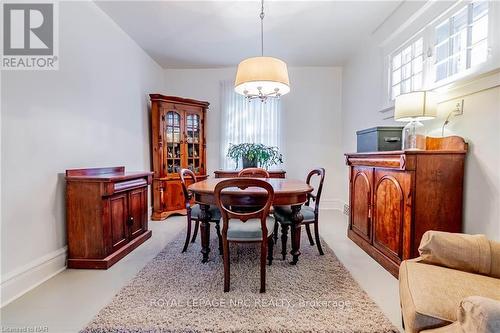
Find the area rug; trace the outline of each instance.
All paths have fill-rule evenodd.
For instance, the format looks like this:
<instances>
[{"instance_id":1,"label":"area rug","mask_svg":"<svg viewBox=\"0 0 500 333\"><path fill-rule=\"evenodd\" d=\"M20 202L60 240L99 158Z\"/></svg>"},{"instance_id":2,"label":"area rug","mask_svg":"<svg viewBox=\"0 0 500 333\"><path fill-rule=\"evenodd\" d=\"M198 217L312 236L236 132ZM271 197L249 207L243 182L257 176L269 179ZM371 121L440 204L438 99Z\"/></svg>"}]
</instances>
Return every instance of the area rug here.
<instances>
[{"instance_id":1,"label":"area rug","mask_svg":"<svg viewBox=\"0 0 500 333\"><path fill-rule=\"evenodd\" d=\"M259 294L259 246L254 244L231 244L231 292L223 293L223 271L222 256L218 255L216 238L211 239L210 261L202 265L199 243L191 244L187 252L181 253L184 237L182 232L170 243L125 286L82 332L277 332L398 332L377 306L359 286L329 248L324 244L325 255L320 257L315 246L310 246L306 238L302 239L300 262L295 266L281 260L281 245L279 241L274 250L274 260L271 266L267 266L267 289L265 294Z\"/></svg>"}]
</instances>

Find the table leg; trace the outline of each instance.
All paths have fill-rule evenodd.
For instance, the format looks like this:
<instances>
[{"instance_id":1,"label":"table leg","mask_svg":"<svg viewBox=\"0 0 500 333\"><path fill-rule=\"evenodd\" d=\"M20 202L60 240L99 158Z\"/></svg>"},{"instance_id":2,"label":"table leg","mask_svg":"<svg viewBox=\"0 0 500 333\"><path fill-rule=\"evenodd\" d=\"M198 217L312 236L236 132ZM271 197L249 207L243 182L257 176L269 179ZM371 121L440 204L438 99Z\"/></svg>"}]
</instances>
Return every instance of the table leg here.
<instances>
[{"instance_id":1,"label":"table leg","mask_svg":"<svg viewBox=\"0 0 500 333\"><path fill-rule=\"evenodd\" d=\"M207 263L210 250L210 224L211 215L209 211L210 206L208 205L200 204L201 214L200 212L199 218L200 222L201 242L202 249L201 252L203 255L202 263Z\"/></svg>"},{"instance_id":2,"label":"table leg","mask_svg":"<svg viewBox=\"0 0 500 333\"><path fill-rule=\"evenodd\" d=\"M303 222L303 216L300 211L302 205L291 205L292 212L292 216L291 218L292 222L291 229L292 247L291 254L293 257L292 261L290 264L294 265L298 262L298 258L300 255L301 225L302 220Z\"/></svg>"}]
</instances>

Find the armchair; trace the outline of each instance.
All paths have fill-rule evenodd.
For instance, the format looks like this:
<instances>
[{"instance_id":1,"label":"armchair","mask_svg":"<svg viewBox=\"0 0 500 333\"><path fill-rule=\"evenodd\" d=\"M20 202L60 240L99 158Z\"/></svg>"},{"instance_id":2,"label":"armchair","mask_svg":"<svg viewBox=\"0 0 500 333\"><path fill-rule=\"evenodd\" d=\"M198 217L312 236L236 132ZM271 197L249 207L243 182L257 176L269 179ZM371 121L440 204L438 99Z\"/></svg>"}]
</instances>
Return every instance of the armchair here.
<instances>
[{"instance_id":1,"label":"armchair","mask_svg":"<svg viewBox=\"0 0 500 333\"><path fill-rule=\"evenodd\" d=\"M428 231L423 235L419 249L420 257L402 262L399 273L399 280L400 296L404 326L407 333L425 332L429 333L468 332L500 332L500 243L488 239L483 235L471 235L432 231Z\"/></svg>"}]
</instances>

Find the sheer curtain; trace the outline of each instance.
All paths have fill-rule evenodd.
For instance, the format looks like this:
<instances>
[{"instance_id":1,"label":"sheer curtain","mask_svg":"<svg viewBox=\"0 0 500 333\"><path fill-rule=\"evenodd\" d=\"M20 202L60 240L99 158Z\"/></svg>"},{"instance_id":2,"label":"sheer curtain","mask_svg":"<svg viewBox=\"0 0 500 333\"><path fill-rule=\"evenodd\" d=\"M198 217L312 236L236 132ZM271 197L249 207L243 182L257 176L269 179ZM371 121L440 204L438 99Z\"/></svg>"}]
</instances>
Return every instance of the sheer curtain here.
<instances>
[{"instance_id":1,"label":"sheer curtain","mask_svg":"<svg viewBox=\"0 0 500 333\"><path fill-rule=\"evenodd\" d=\"M224 81L220 83L221 97L221 148L220 152L221 156L220 165L222 169L227 169L231 170L236 168L236 163L226 157L227 152L230 144L249 143L260 143L269 146L276 146L282 148L280 131L281 129L281 104L279 99L271 99L263 103L259 100L254 100L249 102L241 95L234 93L234 82L230 81ZM283 166L272 166L271 169L281 167ZM239 166L241 169L241 161Z\"/></svg>"}]
</instances>

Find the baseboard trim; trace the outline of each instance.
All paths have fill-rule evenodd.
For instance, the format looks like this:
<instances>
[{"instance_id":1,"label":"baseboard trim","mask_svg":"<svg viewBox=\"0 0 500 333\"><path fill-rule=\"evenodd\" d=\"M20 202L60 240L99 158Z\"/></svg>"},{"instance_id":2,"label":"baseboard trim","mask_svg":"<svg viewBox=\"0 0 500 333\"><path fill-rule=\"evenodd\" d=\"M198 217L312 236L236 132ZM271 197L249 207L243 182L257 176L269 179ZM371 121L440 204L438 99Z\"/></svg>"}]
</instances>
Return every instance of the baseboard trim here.
<instances>
[{"instance_id":1,"label":"baseboard trim","mask_svg":"<svg viewBox=\"0 0 500 333\"><path fill-rule=\"evenodd\" d=\"M325 210L337 210L343 212L344 203L343 200L337 199L321 199L320 204L320 209Z\"/></svg>"},{"instance_id":2,"label":"baseboard trim","mask_svg":"<svg viewBox=\"0 0 500 333\"><path fill-rule=\"evenodd\" d=\"M2 276L2 280L0 286L0 294L1 302L0 307L3 307L36 287L66 269L67 247L63 247L31 262L13 271Z\"/></svg>"}]
</instances>

